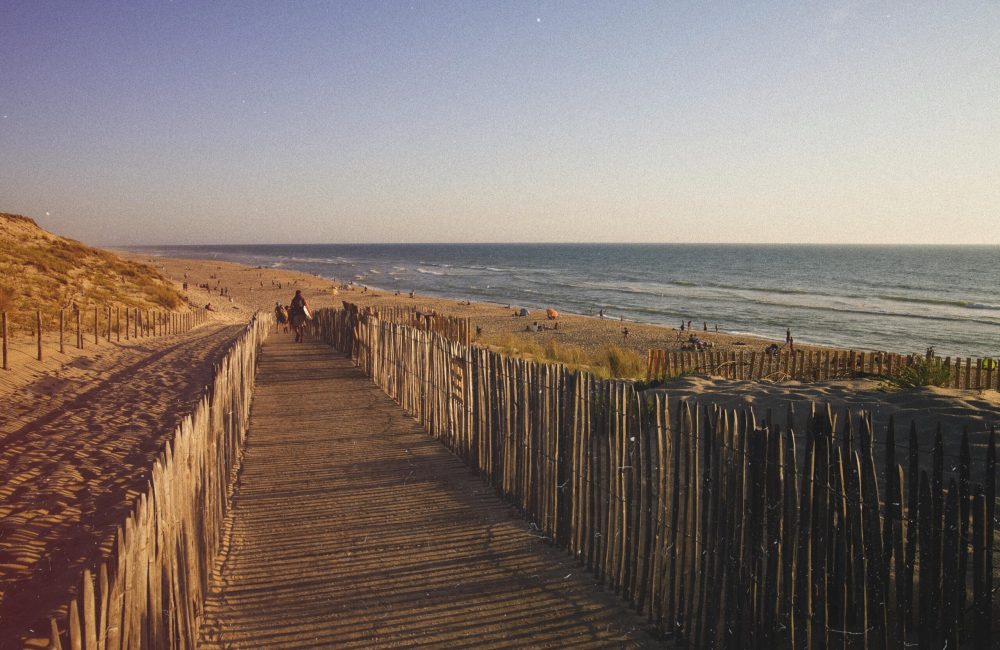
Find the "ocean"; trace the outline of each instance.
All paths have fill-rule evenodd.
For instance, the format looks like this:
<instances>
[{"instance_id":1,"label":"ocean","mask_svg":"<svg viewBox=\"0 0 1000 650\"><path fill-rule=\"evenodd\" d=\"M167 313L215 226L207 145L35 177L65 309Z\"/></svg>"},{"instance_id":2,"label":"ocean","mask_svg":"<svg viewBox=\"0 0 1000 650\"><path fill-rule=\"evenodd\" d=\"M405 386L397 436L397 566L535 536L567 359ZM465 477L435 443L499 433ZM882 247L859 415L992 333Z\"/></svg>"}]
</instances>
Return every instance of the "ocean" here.
<instances>
[{"instance_id":1,"label":"ocean","mask_svg":"<svg viewBox=\"0 0 1000 650\"><path fill-rule=\"evenodd\" d=\"M335 245L228 245L135 247L131 250L159 255L227 260L257 266L301 270L334 280L381 289L534 308L553 307L566 313L595 314L602 309L608 317L676 326L689 319L700 330L703 323L731 332L783 339L788 327L797 342L859 349L922 353L930 346L941 356L1000 357L1000 247L606 244L341 244Z\"/></svg>"}]
</instances>

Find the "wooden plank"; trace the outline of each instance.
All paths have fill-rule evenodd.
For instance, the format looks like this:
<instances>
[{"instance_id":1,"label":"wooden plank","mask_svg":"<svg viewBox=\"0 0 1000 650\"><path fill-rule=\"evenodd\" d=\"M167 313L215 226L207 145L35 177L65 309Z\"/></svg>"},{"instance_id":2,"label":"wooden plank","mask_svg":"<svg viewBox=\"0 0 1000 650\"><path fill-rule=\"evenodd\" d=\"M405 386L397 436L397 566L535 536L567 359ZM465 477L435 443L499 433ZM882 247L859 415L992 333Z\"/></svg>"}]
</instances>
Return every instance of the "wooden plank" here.
<instances>
[{"instance_id":1,"label":"wooden plank","mask_svg":"<svg viewBox=\"0 0 1000 650\"><path fill-rule=\"evenodd\" d=\"M97 650L97 628L98 624L93 577L89 569L84 569L82 577L82 585L81 596L83 608L83 644L86 650Z\"/></svg>"},{"instance_id":2,"label":"wooden plank","mask_svg":"<svg viewBox=\"0 0 1000 650\"><path fill-rule=\"evenodd\" d=\"M919 616L918 621L921 647L931 647L936 641L940 612L935 606L941 591L940 574L937 562L940 556L933 551L933 542L935 523L931 483L926 471L922 471L920 475L919 490L919 553L920 557L919 590Z\"/></svg>"},{"instance_id":3,"label":"wooden plank","mask_svg":"<svg viewBox=\"0 0 1000 650\"><path fill-rule=\"evenodd\" d=\"M919 453L916 423L911 421L909 436L908 467L907 480L905 484L908 488L907 494L906 525L906 549L904 585L902 592L897 594L902 603L900 608L904 613L908 625L916 625L917 619L918 607L915 606L914 591L914 577L916 566L919 524Z\"/></svg>"},{"instance_id":4,"label":"wooden plank","mask_svg":"<svg viewBox=\"0 0 1000 650\"><path fill-rule=\"evenodd\" d=\"M973 560L972 577L973 592L972 597L973 608L970 613L969 636L969 647L985 649L993 647L991 588L992 588L992 576L988 571L989 542L987 536L990 527L987 523L987 504L981 489L977 489L972 501L972 533L971 544Z\"/></svg>"},{"instance_id":5,"label":"wooden plank","mask_svg":"<svg viewBox=\"0 0 1000 650\"><path fill-rule=\"evenodd\" d=\"M794 647L801 650L807 650L814 647L812 634L813 622L812 618L814 588L812 575L814 563L812 558L813 548L812 532L814 516L812 512L817 473L814 435L810 430L807 434L804 452L804 468L799 495L799 534L796 558L796 570L794 625Z\"/></svg>"},{"instance_id":6,"label":"wooden plank","mask_svg":"<svg viewBox=\"0 0 1000 650\"><path fill-rule=\"evenodd\" d=\"M943 572L941 619L941 636L947 648L960 648L959 631L962 614L960 603L965 599L958 595L960 591L964 592L964 576L959 573L959 548L962 544L959 522L958 485L953 478L949 484L944 513L942 574Z\"/></svg>"},{"instance_id":7,"label":"wooden plank","mask_svg":"<svg viewBox=\"0 0 1000 650\"><path fill-rule=\"evenodd\" d=\"M69 604L69 625L68 629L69 637L69 646L71 650L83 650L83 638L79 610L76 599L72 599Z\"/></svg>"},{"instance_id":8,"label":"wooden plank","mask_svg":"<svg viewBox=\"0 0 1000 650\"><path fill-rule=\"evenodd\" d=\"M888 566L886 562L882 525L879 508L880 502L873 449L868 448L863 459L859 457L861 474L861 490L864 532L863 536L864 550L867 560L867 571L865 578L867 585L867 619L868 647L878 650L888 647L888 599L889 595L888 582ZM892 527L890 518L886 528Z\"/></svg>"}]
</instances>

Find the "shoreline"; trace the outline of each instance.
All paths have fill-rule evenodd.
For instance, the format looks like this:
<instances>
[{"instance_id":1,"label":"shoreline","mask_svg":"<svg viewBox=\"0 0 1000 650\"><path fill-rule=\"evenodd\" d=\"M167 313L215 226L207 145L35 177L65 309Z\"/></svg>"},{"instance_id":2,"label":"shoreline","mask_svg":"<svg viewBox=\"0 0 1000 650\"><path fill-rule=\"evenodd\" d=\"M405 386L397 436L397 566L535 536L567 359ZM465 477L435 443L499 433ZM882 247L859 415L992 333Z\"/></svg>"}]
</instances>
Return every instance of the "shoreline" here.
<instances>
[{"instance_id":1,"label":"shoreline","mask_svg":"<svg viewBox=\"0 0 1000 650\"><path fill-rule=\"evenodd\" d=\"M596 315L601 308L616 319L677 329L680 321L692 320L698 333L706 320L712 332L717 322L721 333L782 343L790 326L797 347L922 355L931 346L940 356L996 357L996 328L1000 326L1000 295L984 271L964 282L945 282L940 276L928 276L918 261L896 255L874 257L853 249L812 258L808 251L769 256L741 255L726 263L719 253L697 246L683 255L668 245L637 247L606 245L587 247L517 246L459 245L454 248L412 245L386 246L341 245L144 247L137 253L231 261L273 270L295 270L371 288L377 293L417 291L422 297L528 307L533 311L553 307L566 314ZM975 260L980 267L984 261L981 254L947 263ZM908 268L920 276L914 281L906 280ZM870 281L864 279L867 272L880 274Z\"/></svg>"},{"instance_id":2,"label":"shoreline","mask_svg":"<svg viewBox=\"0 0 1000 650\"><path fill-rule=\"evenodd\" d=\"M546 319L544 307L529 307L529 317L513 317L514 304L422 293L410 298L408 293L369 285L354 284L352 289L346 289L343 281L284 267L256 266L235 262L202 258L187 258L135 253L124 251L126 255L152 264L176 282L181 282L187 274L189 285L188 297L194 305L204 306L199 300L214 301L225 309L228 303L216 287L227 288L234 302L257 308L273 308L275 302L288 303L295 288L300 288L313 307L340 306L343 300L365 306L411 305L444 314L470 318L473 330L481 329L475 340L488 345L510 337L544 346L550 342L579 347L592 352L612 346L633 350L644 358L649 348L681 352L690 334L712 344L711 349L723 352L761 350L774 343L784 350L785 340L742 331L715 330L711 323L707 331L692 320L692 331L663 324L564 311L556 305L550 305L559 311L559 329L553 329L554 322ZM807 351L876 351L871 348L859 347L849 348L795 340L793 349ZM525 331L526 326L537 323L548 328L537 332ZM213 289L209 292L194 287L207 282ZM630 331L627 338L623 332L626 327Z\"/></svg>"}]
</instances>

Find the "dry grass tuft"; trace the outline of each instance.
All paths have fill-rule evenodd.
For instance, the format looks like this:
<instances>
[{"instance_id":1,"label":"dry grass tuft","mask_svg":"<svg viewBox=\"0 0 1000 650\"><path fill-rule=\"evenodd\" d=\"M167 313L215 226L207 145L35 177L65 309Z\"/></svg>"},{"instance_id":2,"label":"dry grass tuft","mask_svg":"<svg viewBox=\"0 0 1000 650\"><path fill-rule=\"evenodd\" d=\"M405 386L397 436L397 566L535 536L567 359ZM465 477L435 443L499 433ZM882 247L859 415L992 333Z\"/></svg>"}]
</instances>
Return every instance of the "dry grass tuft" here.
<instances>
[{"instance_id":1,"label":"dry grass tuft","mask_svg":"<svg viewBox=\"0 0 1000 650\"><path fill-rule=\"evenodd\" d=\"M638 352L613 345L594 351L577 346L562 344L554 340L549 340L544 346L530 338L507 333L501 336L490 337L480 340L481 344L500 351L541 362L562 364L574 370L584 370L602 378L636 378L644 375L646 368L645 360Z\"/></svg>"},{"instance_id":2,"label":"dry grass tuft","mask_svg":"<svg viewBox=\"0 0 1000 650\"><path fill-rule=\"evenodd\" d=\"M36 310L42 311L44 326L57 320L60 309L92 309L96 306L118 305L143 309L178 309L184 306L184 300L171 283L151 266L125 260L110 252L90 247L77 241L56 236L37 226L33 220L23 216L0 213L0 309L7 311L13 327L33 328Z\"/></svg>"}]
</instances>

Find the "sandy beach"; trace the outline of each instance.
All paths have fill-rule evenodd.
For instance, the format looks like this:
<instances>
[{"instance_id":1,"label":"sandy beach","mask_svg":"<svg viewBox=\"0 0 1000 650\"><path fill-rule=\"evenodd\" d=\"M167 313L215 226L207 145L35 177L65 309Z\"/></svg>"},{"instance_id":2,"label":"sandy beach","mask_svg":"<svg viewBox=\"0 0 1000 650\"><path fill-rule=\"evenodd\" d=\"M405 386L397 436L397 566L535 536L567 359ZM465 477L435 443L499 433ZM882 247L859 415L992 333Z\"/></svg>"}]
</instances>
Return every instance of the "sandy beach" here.
<instances>
[{"instance_id":1,"label":"sandy beach","mask_svg":"<svg viewBox=\"0 0 1000 650\"><path fill-rule=\"evenodd\" d=\"M273 308L276 301L286 305L299 288L314 307L340 306L343 300L365 306L401 305L471 319L472 325L482 328L477 340L489 344L512 336L544 346L551 341L595 351L614 345L637 352L644 358L649 347L680 351L691 333L722 351L760 350L773 343L784 345L784 339L767 339L715 331L713 324L691 322L692 330L681 332L678 328L561 311L557 322L547 320L545 310L530 310L528 317L516 317L512 306L450 299L374 289L365 290L360 285L345 289L343 283L300 272L276 268L257 268L229 262L198 259L181 259L140 255L123 252L125 256L151 265L176 282L189 281L189 300L200 307L209 304L222 313L247 314L247 307L257 309ZM795 345L796 350L818 350L834 348ZM533 324L544 326L542 331L531 332L526 329ZM233 301L219 294L218 288L226 288ZM211 291L195 288L199 284L210 284ZM628 337L622 332L627 327Z\"/></svg>"},{"instance_id":2,"label":"sandy beach","mask_svg":"<svg viewBox=\"0 0 1000 650\"><path fill-rule=\"evenodd\" d=\"M210 283L214 291L188 291L192 303L221 305L221 310L248 317L251 309L271 309L277 301L287 304L299 288L314 307L340 306L343 300L363 305L412 305L422 310L468 318L483 331L475 340L484 344L509 339L533 342L543 346L550 340L595 352L612 345L633 351L644 360L648 347L680 351L688 334L675 328L572 314L559 314L559 329L554 329L541 310L533 311L527 318L517 317L505 306L387 292L337 289L337 282L304 273L281 269L257 268L226 262L155 257L139 257L174 280L201 283ZM760 413L769 408L783 413L791 400L801 413L809 402L829 403L836 409L864 410L872 413L876 427L883 426L891 413L904 422L914 417L925 423L940 422L944 432L987 431L991 425L1000 425L1000 393L994 390L977 391L932 387L900 392L887 392L876 379L839 380L816 383L789 381L779 383L735 381L703 376L676 378L665 388L674 399L686 398L715 402L728 408L751 403ZM715 344L715 349L724 351L759 350L779 341L695 330L695 334ZM551 327L539 332L525 331L526 325L537 322ZM227 288L233 302L220 298L216 286ZM629 327L629 338L623 337L622 327ZM806 350L831 348L801 347Z\"/></svg>"},{"instance_id":3,"label":"sandy beach","mask_svg":"<svg viewBox=\"0 0 1000 650\"><path fill-rule=\"evenodd\" d=\"M59 607L74 588L82 568L106 551L135 494L143 487L154 458L179 420L191 408L211 374L212 365L242 325L258 309L271 310L276 302L286 304L299 289L314 308L338 306L345 300L363 305L411 305L443 314L468 317L479 330L478 343L517 339L544 344L551 340L593 351L615 344L644 357L647 348L680 349L686 335L673 328L563 313L558 328L527 333L525 324L546 323L543 311L517 319L506 306L370 291L338 289L338 282L294 271L256 268L235 263L128 255L153 265L180 288L187 282L186 298L191 306L210 308L210 322L188 333L124 343L107 343L52 356L39 366L26 362L0 376L0 395L11 404L0 424L0 469L5 481L0 496L0 583L2 638L44 632L45 617ZM937 422L943 427L948 454L956 451L961 430L972 431L974 447L982 446L989 427L1000 423L1000 396L995 392L930 388L887 394L874 380L769 384L695 376L676 379L663 388L672 401L688 399L730 407L751 404L760 412L785 413L790 401L801 414L813 401L872 413L877 428L893 414L902 423L915 418L921 422L921 440L928 441ZM760 349L772 341L696 330L697 334L723 350ZM15 630L13 621L32 622Z\"/></svg>"}]
</instances>

